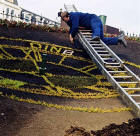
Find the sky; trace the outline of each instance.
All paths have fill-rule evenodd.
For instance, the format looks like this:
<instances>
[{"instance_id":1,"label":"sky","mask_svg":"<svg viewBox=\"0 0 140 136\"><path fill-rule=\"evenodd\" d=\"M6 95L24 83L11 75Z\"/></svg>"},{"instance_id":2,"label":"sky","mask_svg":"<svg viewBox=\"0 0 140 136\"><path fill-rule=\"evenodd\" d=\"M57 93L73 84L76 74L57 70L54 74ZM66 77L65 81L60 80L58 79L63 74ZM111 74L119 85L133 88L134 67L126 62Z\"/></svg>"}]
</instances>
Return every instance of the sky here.
<instances>
[{"instance_id":1,"label":"sky","mask_svg":"<svg viewBox=\"0 0 140 136\"><path fill-rule=\"evenodd\" d=\"M86 13L92 13L98 15L105 15L107 16L106 25L112 26L120 29L121 30L125 31L125 33L128 33L132 35L134 34L138 36L140 36L140 0L18 0L18 2L19 6L25 9L30 11L48 18L55 21L59 21L60 20L57 16L58 11L59 12L61 8L65 11L64 6L64 4L69 5L70 5L74 4L78 11Z\"/></svg>"}]
</instances>

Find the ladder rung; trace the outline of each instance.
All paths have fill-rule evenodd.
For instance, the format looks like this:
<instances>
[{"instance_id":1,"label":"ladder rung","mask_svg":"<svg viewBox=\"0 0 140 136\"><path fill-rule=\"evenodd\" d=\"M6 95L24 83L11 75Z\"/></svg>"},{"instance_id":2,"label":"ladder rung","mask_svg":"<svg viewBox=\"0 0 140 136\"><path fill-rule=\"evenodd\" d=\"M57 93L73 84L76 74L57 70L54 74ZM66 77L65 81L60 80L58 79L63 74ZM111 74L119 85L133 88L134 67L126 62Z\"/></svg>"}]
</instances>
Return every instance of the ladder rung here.
<instances>
[{"instance_id":1,"label":"ladder rung","mask_svg":"<svg viewBox=\"0 0 140 136\"><path fill-rule=\"evenodd\" d=\"M83 36L86 38L92 38L92 36Z\"/></svg>"},{"instance_id":2,"label":"ladder rung","mask_svg":"<svg viewBox=\"0 0 140 136\"><path fill-rule=\"evenodd\" d=\"M120 65L120 63L114 63L110 62L112 63L105 62L105 64L112 65Z\"/></svg>"},{"instance_id":3,"label":"ladder rung","mask_svg":"<svg viewBox=\"0 0 140 136\"><path fill-rule=\"evenodd\" d=\"M104 46L101 44L92 44L91 43L92 47L96 48L93 46L97 46L95 47L100 46Z\"/></svg>"},{"instance_id":4,"label":"ladder rung","mask_svg":"<svg viewBox=\"0 0 140 136\"><path fill-rule=\"evenodd\" d=\"M122 89L129 90L140 90L140 88L124 88Z\"/></svg>"},{"instance_id":5,"label":"ladder rung","mask_svg":"<svg viewBox=\"0 0 140 136\"><path fill-rule=\"evenodd\" d=\"M66 5L68 9L69 8L73 8L72 5Z\"/></svg>"},{"instance_id":6,"label":"ladder rung","mask_svg":"<svg viewBox=\"0 0 140 136\"><path fill-rule=\"evenodd\" d=\"M85 36L86 35L91 35L93 33L86 32L88 33L83 32L81 33Z\"/></svg>"},{"instance_id":7,"label":"ladder rung","mask_svg":"<svg viewBox=\"0 0 140 136\"><path fill-rule=\"evenodd\" d=\"M92 32L92 30L88 29L81 29L78 31L85 31L83 32L87 31L90 32L88 31Z\"/></svg>"},{"instance_id":8,"label":"ladder rung","mask_svg":"<svg viewBox=\"0 0 140 136\"><path fill-rule=\"evenodd\" d=\"M140 97L140 95L138 94L132 94L129 96L134 97Z\"/></svg>"},{"instance_id":9,"label":"ladder rung","mask_svg":"<svg viewBox=\"0 0 140 136\"><path fill-rule=\"evenodd\" d=\"M101 51L97 50L98 54L99 52L104 53L108 53L108 51Z\"/></svg>"},{"instance_id":10,"label":"ladder rung","mask_svg":"<svg viewBox=\"0 0 140 136\"><path fill-rule=\"evenodd\" d=\"M66 9L73 10L73 7L69 7Z\"/></svg>"},{"instance_id":11,"label":"ladder rung","mask_svg":"<svg viewBox=\"0 0 140 136\"><path fill-rule=\"evenodd\" d=\"M70 8L67 10L72 11L74 10Z\"/></svg>"},{"instance_id":12,"label":"ladder rung","mask_svg":"<svg viewBox=\"0 0 140 136\"><path fill-rule=\"evenodd\" d=\"M136 84L140 82L133 82L129 81L131 82L117 82L120 84Z\"/></svg>"},{"instance_id":13,"label":"ladder rung","mask_svg":"<svg viewBox=\"0 0 140 136\"><path fill-rule=\"evenodd\" d=\"M99 55L104 57L105 56L113 56L110 54L101 54Z\"/></svg>"},{"instance_id":14,"label":"ladder rung","mask_svg":"<svg viewBox=\"0 0 140 136\"><path fill-rule=\"evenodd\" d=\"M105 49L105 47L94 47L94 49Z\"/></svg>"},{"instance_id":15,"label":"ladder rung","mask_svg":"<svg viewBox=\"0 0 140 136\"><path fill-rule=\"evenodd\" d=\"M113 58L103 58L103 60L108 60L115 61L117 59Z\"/></svg>"},{"instance_id":16,"label":"ladder rung","mask_svg":"<svg viewBox=\"0 0 140 136\"><path fill-rule=\"evenodd\" d=\"M111 77L118 78L132 78L132 76L113 76Z\"/></svg>"},{"instance_id":17,"label":"ladder rung","mask_svg":"<svg viewBox=\"0 0 140 136\"><path fill-rule=\"evenodd\" d=\"M92 30L78 30L81 32L92 32Z\"/></svg>"},{"instance_id":18,"label":"ladder rung","mask_svg":"<svg viewBox=\"0 0 140 136\"><path fill-rule=\"evenodd\" d=\"M85 37L86 39L87 40L91 40L92 38L89 34L85 35L86 34L82 35L84 39Z\"/></svg>"},{"instance_id":19,"label":"ladder rung","mask_svg":"<svg viewBox=\"0 0 140 136\"><path fill-rule=\"evenodd\" d=\"M91 42L95 42L93 43L97 42L96 43L100 41L93 41L92 38L88 38L88 36L86 39Z\"/></svg>"},{"instance_id":20,"label":"ladder rung","mask_svg":"<svg viewBox=\"0 0 140 136\"><path fill-rule=\"evenodd\" d=\"M73 10L72 9L68 9L69 12L73 12Z\"/></svg>"},{"instance_id":21,"label":"ladder rung","mask_svg":"<svg viewBox=\"0 0 140 136\"><path fill-rule=\"evenodd\" d=\"M83 38L91 38L92 40L92 36L89 35L91 34L84 35L86 34L82 35L85 37Z\"/></svg>"},{"instance_id":22,"label":"ladder rung","mask_svg":"<svg viewBox=\"0 0 140 136\"><path fill-rule=\"evenodd\" d=\"M121 68L121 66L104 66L107 68Z\"/></svg>"},{"instance_id":23,"label":"ladder rung","mask_svg":"<svg viewBox=\"0 0 140 136\"><path fill-rule=\"evenodd\" d=\"M90 41L91 42L92 42L92 38L86 38L86 40ZM93 42L95 42L94 40ZM96 42L97 42L97 41L96 40Z\"/></svg>"},{"instance_id":24,"label":"ladder rung","mask_svg":"<svg viewBox=\"0 0 140 136\"><path fill-rule=\"evenodd\" d=\"M127 73L127 71L107 71L110 73Z\"/></svg>"},{"instance_id":25,"label":"ladder rung","mask_svg":"<svg viewBox=\"0 0 140 136\"><path fill-rule=\"evenodd\" d=\"M91 41L91 37L89 41L89 39L87 39L90 43L91 45L96 44L100 44L100 41Z\"/></svg>"}]
</instances>

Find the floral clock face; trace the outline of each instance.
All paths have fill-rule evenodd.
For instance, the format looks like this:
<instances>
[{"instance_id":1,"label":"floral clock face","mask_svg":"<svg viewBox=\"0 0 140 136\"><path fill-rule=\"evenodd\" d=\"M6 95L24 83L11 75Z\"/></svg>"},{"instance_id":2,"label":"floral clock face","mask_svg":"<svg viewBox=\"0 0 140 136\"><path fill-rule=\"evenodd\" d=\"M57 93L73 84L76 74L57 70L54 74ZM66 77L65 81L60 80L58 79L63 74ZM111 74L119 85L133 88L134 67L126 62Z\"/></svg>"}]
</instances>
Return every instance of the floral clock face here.
<instances>
[{"instance_id":1,"label":"floral clock face","mask_svg":"<svg viewBox=\"0 0 140 136\"><path fill-rule=\"evenodd\" d=\"M0 37L0 82L0 86L1 90L0 94L5 97L9 97L9 98L18 100L19 101L24 101L37 104L41 104L50 107L72 110L77 110L93 112L108 112L104 110L96 108L78 108L67 106L62 105L60 106L55 103L52 104L50 101L52 97L59 100L61 98L66 99L64 100L71 99L87 99L91 98L94 99L109 98L113 98L118 96L118 94L104 76L102 76L100 72L95 63L92 62L86 53L82 50L75 49L64 46L57 45L44 42L38 42L29 40L8 38L4 37ZM111 110L119 110L117 111L129 110L129 108L123 107L123 108L113 109ZM40 69L42 66L46 68L44 74L40 74ZM45 56L45 64L43 60Z\"/></svg>"}]
</instances>

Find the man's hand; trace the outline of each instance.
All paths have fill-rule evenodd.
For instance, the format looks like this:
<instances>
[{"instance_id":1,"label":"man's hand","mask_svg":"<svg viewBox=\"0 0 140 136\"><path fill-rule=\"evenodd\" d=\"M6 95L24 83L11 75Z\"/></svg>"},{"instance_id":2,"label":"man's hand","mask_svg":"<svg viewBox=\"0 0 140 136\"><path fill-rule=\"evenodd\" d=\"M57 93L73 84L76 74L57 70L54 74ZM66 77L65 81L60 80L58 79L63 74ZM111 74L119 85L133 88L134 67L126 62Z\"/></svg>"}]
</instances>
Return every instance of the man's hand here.
<instances>
[{"instance_id":1,"label":"man's hand","mask_svg":"<svg viewBox=\"0 0 140 136\"><path fill-rule=\"evenodd\" d=\"M70 38L69 36L70 39L70 41L73 45L74 43L74 39L70 33Z\"/></svg>"}]
</instances>

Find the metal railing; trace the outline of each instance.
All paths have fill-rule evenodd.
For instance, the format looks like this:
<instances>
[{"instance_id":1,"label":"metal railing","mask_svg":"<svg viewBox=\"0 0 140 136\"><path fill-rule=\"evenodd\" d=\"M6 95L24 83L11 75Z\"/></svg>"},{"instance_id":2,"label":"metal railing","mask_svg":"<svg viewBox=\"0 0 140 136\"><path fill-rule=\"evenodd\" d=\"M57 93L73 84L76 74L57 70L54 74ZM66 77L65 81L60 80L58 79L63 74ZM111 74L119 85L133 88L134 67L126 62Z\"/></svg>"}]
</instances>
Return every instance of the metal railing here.
<instances>
[{"instance_id":1,"label":"metal railing","mask_svg":"<svg viewBox=\"0 0 140 136\"><path fill-rule=\"evenodd\" d=\"M19 21L27 23L31 23L36 24L45 25L56 26L60 26L60 23L57 22L42 16L36 14L27 10L23 9L22 8L21 14L16 16L16 15L11 14L7 13L4 12L4 11L1 13L0 14L3 16L0 18L4 20L5 19L9 21L17 21L17 22ZM24 13L24 17L23 15Z\"/></svg>"}]
</instances>

